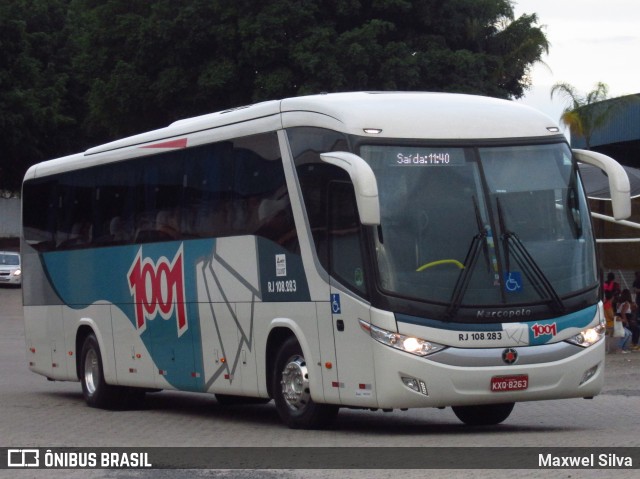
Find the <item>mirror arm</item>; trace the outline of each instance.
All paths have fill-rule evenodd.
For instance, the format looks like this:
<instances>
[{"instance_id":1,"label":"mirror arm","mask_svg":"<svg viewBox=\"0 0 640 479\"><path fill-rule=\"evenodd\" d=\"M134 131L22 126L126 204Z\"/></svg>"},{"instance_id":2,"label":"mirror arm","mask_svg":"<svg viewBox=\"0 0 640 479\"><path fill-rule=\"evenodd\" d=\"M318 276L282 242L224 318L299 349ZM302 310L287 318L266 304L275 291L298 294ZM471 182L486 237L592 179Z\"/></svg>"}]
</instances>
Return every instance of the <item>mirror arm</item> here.
<instances>
[{"instance_id":1,"label":"mirror arm","mask_svg":"<svg viewBox=\"0 0 640 479\"><path fill-rule=\"evenodd\" d=\"M613 215L616 220L621 220L631 217L630 183L626 172L622 166L615 160L603 154L588 150L574 149L573 154L578 161L595 166L607 173L612 203Z\"/></svg>"},{"instance_id":2,"label":"mirror arm","mask_svg":"<svg viewBox=\"0 0 640 479\"><path fill-rule=\"evenodd\" d=\"M380 208L378 194L377 181L374 173L369 164L362 158L354 154L346 152L329 152L320 154L322 161L336 166L346 171L349 175L354 187L360 220L363 225L380 225Z\"/></svg>"}]
</instances>

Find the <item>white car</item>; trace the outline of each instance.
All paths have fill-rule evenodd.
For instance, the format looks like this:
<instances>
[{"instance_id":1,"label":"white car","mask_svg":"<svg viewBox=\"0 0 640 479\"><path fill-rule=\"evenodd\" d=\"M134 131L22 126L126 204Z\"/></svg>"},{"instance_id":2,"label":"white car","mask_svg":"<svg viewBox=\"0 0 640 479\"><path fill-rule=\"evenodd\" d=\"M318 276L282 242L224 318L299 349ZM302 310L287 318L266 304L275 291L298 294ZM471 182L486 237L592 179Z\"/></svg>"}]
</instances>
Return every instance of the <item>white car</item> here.
<instances>
[{"instance_id":1,"label":"white car","mask_svg":"<svg viewBox=\"0 0 640 479\"><path fill-rule=\"evenodd\" d=\"M22 279L21 263L19 254L14 252L8 252L0 251L0 284L21 285Z\"/></svg>"}]
</instances>

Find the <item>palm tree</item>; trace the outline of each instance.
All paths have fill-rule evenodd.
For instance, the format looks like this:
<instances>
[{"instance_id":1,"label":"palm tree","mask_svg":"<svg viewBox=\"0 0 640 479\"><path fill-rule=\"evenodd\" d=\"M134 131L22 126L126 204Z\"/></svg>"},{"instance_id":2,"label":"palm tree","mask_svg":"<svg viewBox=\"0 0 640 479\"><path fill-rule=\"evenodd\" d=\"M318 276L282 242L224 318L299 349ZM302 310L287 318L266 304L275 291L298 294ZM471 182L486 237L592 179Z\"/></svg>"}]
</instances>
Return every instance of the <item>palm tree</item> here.
<instances>
[{"instance_id":1,"label":"palm tree","mask_svg":"<svg viewBox=\"0 0 640 479\"><path fill-rule=\"evenodd\" d=\"M584 137L587 149L591 149L591 139L594 131L606 125L617 109L632 102L638 101L638 96L631 96L608 99L609 87L604 83L598 82L595 88L582 97L573 86L567 83L560 82L553 85L551 89L551 98L557 93L565 97L568 103L559 120L568 127L572 135Z\"/></svg>"}]
</instances>

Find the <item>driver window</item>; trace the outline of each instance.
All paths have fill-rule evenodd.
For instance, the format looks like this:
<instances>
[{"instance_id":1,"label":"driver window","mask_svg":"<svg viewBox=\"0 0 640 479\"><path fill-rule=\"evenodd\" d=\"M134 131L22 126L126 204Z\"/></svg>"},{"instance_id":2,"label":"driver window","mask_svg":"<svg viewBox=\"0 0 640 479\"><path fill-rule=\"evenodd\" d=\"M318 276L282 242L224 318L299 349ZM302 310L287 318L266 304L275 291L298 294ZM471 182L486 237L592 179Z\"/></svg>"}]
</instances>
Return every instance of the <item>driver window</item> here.
<instances>
[{"instance_id":1,"label":"driver window","mask_svg":"<svg viewBox=\"0 0 640 479\"><path fill-rule=\"evenodd\" d=\"M359 219L353 185L349 182L342 182L334 181L329 184L328 192L329 218L329 230L328 228L330 266L332 275L346 285L364 295L366 294L366 289L362 249L361 225Z\"/></svg>"}]
</instances>

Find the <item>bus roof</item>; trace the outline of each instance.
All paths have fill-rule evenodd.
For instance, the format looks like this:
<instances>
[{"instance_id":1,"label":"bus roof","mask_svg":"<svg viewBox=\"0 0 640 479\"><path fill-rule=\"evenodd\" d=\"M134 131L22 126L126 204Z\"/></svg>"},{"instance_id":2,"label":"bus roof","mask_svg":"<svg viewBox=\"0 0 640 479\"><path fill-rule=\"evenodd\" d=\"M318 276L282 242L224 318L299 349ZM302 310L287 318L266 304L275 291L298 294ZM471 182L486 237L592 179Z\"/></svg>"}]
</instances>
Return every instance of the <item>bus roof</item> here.
<instances>
[{"instance_id":1,"label":"bus roof","mask_svg":"<svg viewBox=\"0 0 640 479\"><path fill-rule=\"evenodd\" d=\"M473 95L419 92L355 92L324 94L274 100L177 121L166 127L133 136L88 149L82 153L41 163L30 168L25 179L48 175L58 172L97 165L169 150L263 132L298 126L313 126L338 130L348 134L381 136L387 138L423 138L437 140L503 139L559 136L559 130L552 120L537 110L515 102ZM365 130L378 132L368 134Z\"/></svg>"},{"instance_id":2,"label":"bus roof","mask_svg":"<svg viewBox=\"0 0 640 479\"><path fill-rule=\"evenodd\" d=\"M358 93L342 93L291 98L282 101L283 127L295 126L306 112L315 112L337 120L342 126L339 130L352 134L363 135L365 129L381 130L380 136L392 138L422 138L440 140L458 140L519 138L553 136L559 133L557 126L551 119L533 108L511 101L473 95L444 93L412 92L362 92ZM298 121L287 121L290 116Z\"/></svg>"}]
</instances>

